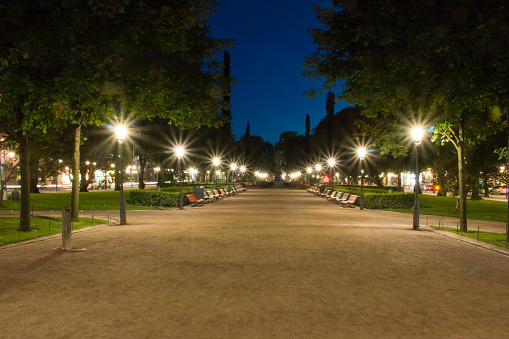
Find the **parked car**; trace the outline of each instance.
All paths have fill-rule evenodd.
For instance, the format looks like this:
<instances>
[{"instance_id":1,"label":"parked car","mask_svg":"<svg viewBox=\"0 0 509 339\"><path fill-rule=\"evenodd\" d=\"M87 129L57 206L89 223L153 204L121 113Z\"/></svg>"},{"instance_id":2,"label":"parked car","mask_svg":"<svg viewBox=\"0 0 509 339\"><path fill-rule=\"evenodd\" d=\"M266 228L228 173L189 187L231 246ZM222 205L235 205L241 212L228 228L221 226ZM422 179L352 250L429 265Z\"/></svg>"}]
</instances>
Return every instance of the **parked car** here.
<instances>
[{"instance_id":1,"label":"parked car","mask_svg":"<svg viewBox=\"0 0 509 339\"><path fill-rule=\"evenodd\" d=\"M507 194L507 187L505 186L494 186L491 192L493 194L497 194L501 195L503 194Z\"/></svg>"},{"instance_id":2,"label":"parked car","mask_svg":"<svg viewBox=\"0 0 509 339\"><path fill-rule=\"evenodd\" d=\"M429 183L422 183L421 188L424 191L433 191L434 189L433 184Z\"/></svg>"}]
</instances>

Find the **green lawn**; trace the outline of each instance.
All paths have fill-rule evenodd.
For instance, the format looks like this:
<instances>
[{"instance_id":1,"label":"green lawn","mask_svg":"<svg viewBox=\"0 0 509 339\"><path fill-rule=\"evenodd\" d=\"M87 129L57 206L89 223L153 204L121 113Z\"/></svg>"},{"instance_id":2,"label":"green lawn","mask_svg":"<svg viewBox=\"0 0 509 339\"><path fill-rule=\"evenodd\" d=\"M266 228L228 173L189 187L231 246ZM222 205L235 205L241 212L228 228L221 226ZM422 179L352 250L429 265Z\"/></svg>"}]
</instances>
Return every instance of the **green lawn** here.
<instances>
[{"instance_id":1,"label":"green lawn","mask_svg":"<svg viewBox=\"0 0 509 339\"><path fill-rule=\"evenodd\" d=\"M459 235L465 236L470 238L475 239L479 236L478 240L495 245L503 247L507 246L506 245L506 234L493 233L480 231L479 233L473 230L466 232L458 232ZM441 227L440 230L441 230L453 233L457 233L457 230L454 228L445 227ZM435 229L439 229L437 226L430 226Z\"/></svg>"},{"instance_id":2,"label":"green lawn","mask_svg":"<svg viewBox=\"0 0 509 339\"><path fill-rule=\"evenodd\" d=\"M119 209L120 191L95 191L93 192L80 192L79 205L79 210L115 210ZM61 210L69 206L71 198L71 192L64 193L45 193L31 194L31 204L34 210ZM160 207L148 206L142 206L130 204L130 190L124 190L125 198L127 205L127 210L144 210L157 209ZM16 201L6 200L4 203L4 207L0 207L0 210L19 210L20 202ZM183 185L183 195L193 193L193 186L189 185ZM179 185L161 189L165 192L179 192ZM206 191L215 189L215 184L203 184ZM223 184L218 184L220 189L226 186ZM157 191L154 187L152 190Z\"/></svg>"},{"instance_id":3,"label":"green lawn","mask_svg":"<svg viewBox=\"0 0 509 339\"><path fill-rule=\"evenodd\" d=\"M467 200L467 218L471 219L507 222L508 206L507 202L488 200ZM434 195L426 194L419 195L420 215L433 215L453 217L459 217L458 213L454 214L458 197L438 197ZM392 209L392 211L407 213L412 213L413 209Z\"/></svg>"},{"instance_id":4,"label":"green lawn","mask_svg":"<svg viewBox=\"0 0 509 339\"><path fill-rule=\"evenodd\" d=\"M80 192L79 206L80 210L115 210L119 208L120 195L120 191L101 191L97 192ZM71 198L71 192L65 193L47 193L31 194L31 202L34 210L61 210L69 206ZM158 207L132 205L129 202L129 191L125 191L125 197L128 210L139 210L154 209ZM4 207L0 209L1 210L19 210L20 201L15 201L8 200L4 202Z\"/></svg>"},{"instance_id":5,"label":"green lawn","mask_svg":"<svg viewBox=\"0 0 509 339\"><path fill-rule=\"evenodd\" d=\"M0 245L11 243L18 242L20 236L22 241L52 234L61 233L61 217L31 217L31 224L32 232L24 232L18 233L17 231L19 224L19 217L0 217ZM80 218L80 222L72 224L73 229L77 229L90 226L92 225L92 218ZM93 225L108 223L107 221L98 219L93 219Z\"/></svg>"}]
</instances>

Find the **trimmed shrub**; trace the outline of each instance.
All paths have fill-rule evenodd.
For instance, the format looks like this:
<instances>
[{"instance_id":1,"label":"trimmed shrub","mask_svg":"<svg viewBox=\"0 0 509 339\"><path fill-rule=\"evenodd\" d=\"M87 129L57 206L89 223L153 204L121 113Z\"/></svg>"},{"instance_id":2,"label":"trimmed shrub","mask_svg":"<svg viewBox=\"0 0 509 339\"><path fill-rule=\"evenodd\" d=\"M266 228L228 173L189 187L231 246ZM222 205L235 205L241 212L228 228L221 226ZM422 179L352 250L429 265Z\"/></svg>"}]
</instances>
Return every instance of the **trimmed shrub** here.
<instances>
[{"instance_id":1,"label":"trimmed shrub","mask_svg":"<svg viewBox=\"0 0 509 339\"><path fill-rule=\"evenodd\" d=\"M178 207L179 201L179 193L158 192L156 191L134 190L130 192L130 202L131 204L147 206L159 206ZM188 203L187 197L184 196L184 206Z\"/></svg>"},{"instance_id":2,"label":"trimmed shrub","mask_svg":"<svg viewBox=\"0 0 509 339\"><path fill-rule=\"evenodd\" d=\"M414 201L414 194L410 193L401 193L397 193L387 194L382 194L372 193L364 194L364 203L366 208L371 209L385 209L408 208L412 208ZM358 199L357 202L358 205Z\"/></svg>"}]
</instances>

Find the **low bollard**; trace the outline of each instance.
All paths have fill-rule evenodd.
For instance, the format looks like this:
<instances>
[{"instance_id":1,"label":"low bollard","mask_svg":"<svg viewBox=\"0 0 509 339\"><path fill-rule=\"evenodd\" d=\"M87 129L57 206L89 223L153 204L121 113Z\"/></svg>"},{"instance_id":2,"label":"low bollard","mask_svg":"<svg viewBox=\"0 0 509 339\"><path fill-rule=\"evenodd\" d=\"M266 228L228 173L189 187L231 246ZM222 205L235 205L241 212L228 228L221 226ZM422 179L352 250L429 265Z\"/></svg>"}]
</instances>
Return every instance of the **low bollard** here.
<instances>
[{"instance_id":1,"label":"low bollard","mask_svg":"<svg viewBox=\"0 0 509 339\"><path fill-rule=\"evenodd\" d=\"M68 250L72 249L71 238L71 213L70 209L66 209L62 211L62 250Z\"/></svg>"}]
</instances>

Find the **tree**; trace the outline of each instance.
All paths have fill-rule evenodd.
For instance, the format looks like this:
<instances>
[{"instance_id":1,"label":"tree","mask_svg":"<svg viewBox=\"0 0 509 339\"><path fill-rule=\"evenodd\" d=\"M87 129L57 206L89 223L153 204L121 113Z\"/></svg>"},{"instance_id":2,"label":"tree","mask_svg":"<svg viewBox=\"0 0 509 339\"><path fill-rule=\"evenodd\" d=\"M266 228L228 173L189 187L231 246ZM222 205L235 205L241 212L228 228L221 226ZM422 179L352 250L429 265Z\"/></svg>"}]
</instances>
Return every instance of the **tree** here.
<instances>
[{"instance_id":1,"label":"tree","mask_svg":"<svg viewBox=\"0 0 509 339\"><path fill-rule=\"evenodd\" d=\"M307 61L310 76L325 76L327 87L342 78L345 82L345 89L341 97L349 102L362 103L366 116L391 118L395 126L405 126L413 118L414 122L433 121L436 127L437 141L442 143L451 142L457 151L460 200L460 224L463 231L467 231L466 210L466 196L464 170L465 147L483 139L490 128L486 113L495 100L489 100L487 81L495 72L489 72L497 58L489 56L492 51L489 41L497 39L487 14L495 3L474 0L468 1L456 1L396 2L388 1L333 1L334 8L316 10L317 15L328 28L312 30L313 37L320 48ZM501 54L507 57L507 46ZM307 93L313 95L316 91Z\"/></svg>"},{"instance_id":2,"label":"tree","mask_svg":"<svg viewBox=\"0 0 509 339\"><path fill-rule=\"evenodd\" d=\"M183 126L218 125L222 122L217 115L221 102L221 70L215 58L217 52L229 45L228 41L209 38L206 20L215 1L201 0L173 2L169 4L154 0L123 2L101 2L52 0L24 2L8 1L0 5L2 34L0 57L2 68L1 75L3 114L18 117L9 126L19 144L22 174L22 192L21 224L29 224L28 209L29 194L23 187L29 182L28 175L28 134L34 131L34 126L38 124L42 130L51 123L51 113L56 113L74 126L74 146L72 171L74 175L71 206L73 219L77 220L78 204L81 127L87 124L102 123L107 115L124 117L131 115L150 117L168 117L171 123ZM42 114L43 108L48 115Z\"/></svg>"}]
</instances>

